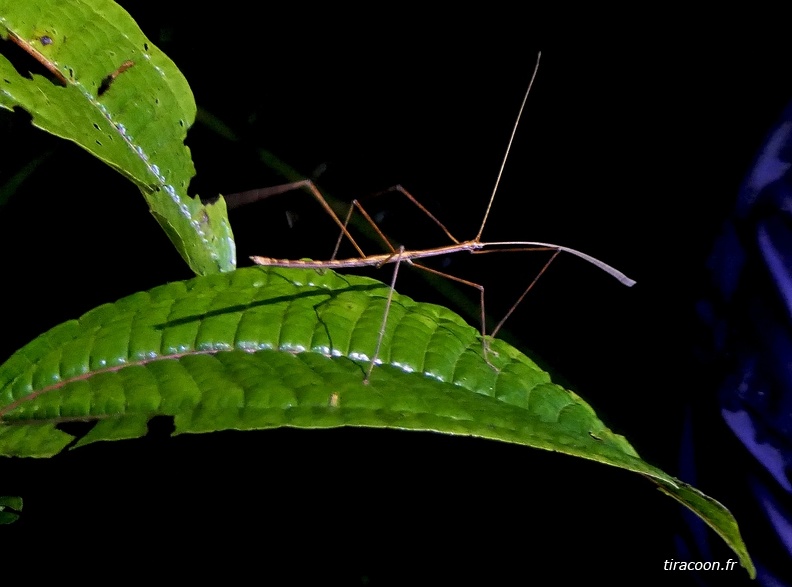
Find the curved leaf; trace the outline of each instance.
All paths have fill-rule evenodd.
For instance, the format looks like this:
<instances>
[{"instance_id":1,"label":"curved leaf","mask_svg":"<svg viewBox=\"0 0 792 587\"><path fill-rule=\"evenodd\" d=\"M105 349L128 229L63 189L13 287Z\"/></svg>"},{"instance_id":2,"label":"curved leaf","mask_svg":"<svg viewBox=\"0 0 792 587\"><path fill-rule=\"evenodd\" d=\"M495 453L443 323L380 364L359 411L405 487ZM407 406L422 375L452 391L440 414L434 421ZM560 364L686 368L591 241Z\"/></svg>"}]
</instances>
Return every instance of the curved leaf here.
<instances>
[{"instance_id":1,"label":"curved leaf","mask_svg":"<svg viewBox=\"0 0 792 587\"><path fill-rule=\"evenodd\" d=\"M14 522L18 519L23 506L23 501L21 497L13 496L0 496L0 524L9 524Z\"/></svg>"},{"instance_id":2,"label":"curved leaf","mask_svg":"<svg viewBox=\"0 0 792 587\"><path fill-rule=\"evenodd\" d=\"M187 196L188 185L195 172L188 148L184 144L187 130L194 121L196 108L190 88L175 64L146 38L129 14L111 0L38 0L34 2L0 0L0 36L13 42L29 54L29 65L37 65L34 59L49 70L50 78L18 72L9 60L0 54L0 106L9 109L20 107L32 114L34 126L76 143L123 174L140 188L153 214L193 270L199 274L233 270L236 261L233 238L222 196L213 204L203 205L198 199Z\"/></svg>"},{"instance_id":3,"label":"curved leaf","mask_svg":"<svg viewBox=\"0 0 792 587\"><path fill-rule=\"evenodd\" d=\"M515 348L493 339L486 362L479 333L449 310L394 294L378 363L368 384L363 382L377 339L389 287L371 279L310 270L259 267L164 285L103 306L51 330L16 352L0 369L0 455L52 456L73 440L56 426L72 420L96 421L95 427L75 444L144 436L148 420L155 415L173 415L177 434L229 429L260 429L284 426L315 428L343 426L385 427L477 436L560 452L639 472L707 521L736 552L745 567L754 572L734 519L721 504L641 460L626 439L610 431L580 397L552 383L548 374Z\"/></svg>"}]
</instances>

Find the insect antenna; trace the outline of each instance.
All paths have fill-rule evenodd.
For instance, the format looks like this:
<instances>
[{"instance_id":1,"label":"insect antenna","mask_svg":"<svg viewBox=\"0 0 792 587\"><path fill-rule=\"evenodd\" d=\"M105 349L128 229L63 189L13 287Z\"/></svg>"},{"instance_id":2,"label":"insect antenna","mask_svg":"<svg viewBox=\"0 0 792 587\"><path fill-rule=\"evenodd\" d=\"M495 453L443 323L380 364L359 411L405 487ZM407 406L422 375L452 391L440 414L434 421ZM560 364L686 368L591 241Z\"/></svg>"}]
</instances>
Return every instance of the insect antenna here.
<instances>
[{"instance_id":1,"label":"insect antenna","mask_svg":"<svg viewBox=\"0 0 792 587\"><path fill-rule=\"evenodd\" d=\"M516 133L520 121L528 98L538 73L539 66L541 58L541 53L539 51L536 62L528 87L525 93L514 125L510 136L493 189L478 232L474 240L480 243L483 231L486 224L506 165Z\"/></svg>"}]
</instances>

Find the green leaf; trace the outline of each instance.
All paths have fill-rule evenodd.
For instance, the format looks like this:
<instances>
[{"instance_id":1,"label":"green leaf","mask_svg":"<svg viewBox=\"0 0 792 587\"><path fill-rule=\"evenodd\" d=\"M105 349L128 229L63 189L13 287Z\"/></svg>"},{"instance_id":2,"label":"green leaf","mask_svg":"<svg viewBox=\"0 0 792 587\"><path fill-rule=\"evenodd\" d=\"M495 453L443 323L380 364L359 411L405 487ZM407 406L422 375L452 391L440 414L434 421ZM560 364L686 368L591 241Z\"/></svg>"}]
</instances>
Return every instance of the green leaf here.
<instances>
[{"instance_id":1,"label":"green leaf","mask_svg":"<svg viewBox=\"0 0 792 587\"><path fill-rule=\"evenodd\" d=\"M18 519L23 506L23 501L21 497L9 496L0 496L0 525L12 523Z\"/></svg>"},{"instance_id":2,"label":"green leaf","mask_svg":"<svg viewBox=\"0 0 792 587\"><path fill-rule=\"evenodd\" d=\"M56 427L63 421L96 421L96 425L74 445L144 436L148 419L156 415L173 415L176 434L232 429L245 430L288 426L306 428L358 426L420 430L481 437L565 453L641 473L708 522L734 550L751 574L754 570L733 517L721 504L643 461L625 438L610 431L579 396L552 383L548 374L523 354L500 340L491 340L486 361L479 332L447 309L394 294L379 358L368 383L363 381L376 345L389 288L376 280L314 270L256 267L164 285L94 309L79 319L59 325L19 350L0 369L0 455L50 457L72 442L72 437Z\"/></svg>"},{"instance_id":3,"label":"green leaf","mask_svg":"<svg viewBox=\"0 0 792 587\"><path fill-rule=\"evenodd\" d=\"M205 205L186 193L195 172L188 148L183 144L187 131L194 121L196 108L190 88L175 64L146 38L129 14L111 0L38 0L34 2L0 0L0 36L13 42L29 54L22 72L0 54L0 107L10 109L21 107L32 115L34 125L55 135L72 141L120 172L140 188L152 213L193 270L200 275L233 270L236 261L233 237L222 196L213 204ZM36 61L48 69L51 76L27 75L28 68L37 66L46 72Z\"/></svg>"}]
</instances>

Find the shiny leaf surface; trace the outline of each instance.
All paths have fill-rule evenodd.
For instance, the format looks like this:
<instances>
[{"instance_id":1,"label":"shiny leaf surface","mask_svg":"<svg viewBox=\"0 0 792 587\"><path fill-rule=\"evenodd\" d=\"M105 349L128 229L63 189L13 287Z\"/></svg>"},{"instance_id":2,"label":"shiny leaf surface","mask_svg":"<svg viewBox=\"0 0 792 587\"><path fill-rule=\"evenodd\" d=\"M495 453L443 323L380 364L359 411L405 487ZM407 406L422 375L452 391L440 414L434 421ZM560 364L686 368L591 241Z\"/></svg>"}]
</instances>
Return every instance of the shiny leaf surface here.
<instances>
[{"instance_id":1,"label":"shiny leaf surface","mask_svg":"<svg viewBox=\"0 0 792 587\"><path fill-rule=\"evenodd\" d=\"M168 284L103 306L52 329L16 352L0 369L0 454L45 457L57 453L73 441L57 424L76 420L97 422L75 445L143 436L149 419L157 415L173 416L176 434L232 429L245 430L286 426L308 428L359 426L432 431L493 439L574 455L640 473L704 519L724 538L751 572L751 563L732 515L721 504L640 459L626 439L608 429L584 400L559 386L529 358L500 340L492 340L485 360L480 334L450 310L394 294L378 362L368 383L363 381L375 348L389 287L371 279L312 270L258 267Z\"/></svg>"},{"instance_id":2,"label":"shiny leaf surface","mask_svg":"<svg viewBox=\"0 0 792 587\"><path fill-rule=\"evenodd\" d=\"M223 198L206 205L186 193L195 172L189 150L184 144L185 134L194 121L196 108L189 85L173 62L148 40L127 12L110 0L38 0L34 2L0 0L0 36L12 42L6 48L18 47L15 64L0 53L0 107L8 109L21 108L30 113L34 125L52 134L72 141L120 172L139 187L152 213L192 269L199 275L232 270L235 266L234 242Z\"/></svg>"}]
</instances>

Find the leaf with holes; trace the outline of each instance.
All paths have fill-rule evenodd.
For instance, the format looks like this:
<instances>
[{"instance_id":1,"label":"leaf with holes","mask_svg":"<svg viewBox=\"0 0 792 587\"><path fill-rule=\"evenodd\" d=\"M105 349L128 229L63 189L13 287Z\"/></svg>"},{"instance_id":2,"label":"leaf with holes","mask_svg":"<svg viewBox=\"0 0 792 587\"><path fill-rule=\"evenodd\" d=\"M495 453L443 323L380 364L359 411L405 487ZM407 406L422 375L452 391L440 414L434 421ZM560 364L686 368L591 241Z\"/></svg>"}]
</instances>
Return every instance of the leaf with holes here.
<instances>
[{"instance_id":1,"label":"leaf with holes","mask_svg":"<svg viewBox=\"0 0 792 587\"><path fill-rule=\"evenodd\" d=\"M368 385L363 380L375 347L389 288L376 280L305 269L256 267L169 284L107 304L47 332L15 353L0 369L0 454L44 457L57 453L74 440L57 425L74 420L97 422L75 445L143 436L149 419L157 415L173 415L176 434L232 429L245 430L286 426L308 428L359 426L432 431L493 439L574 455L640 473L704 519L732 547L750 573L754 571L733 516L721 504L643 461L625 438L610 431L583 399L557 385L530 359L499 339L492 341L486 362L480 334L450 310L394 294L380 353Z\"/></svg>"},{"instance_id":2,"label":"leaf with holes","mask_svg":"<svg viewBox=\"0 0 792 587\"><path fill-rule=\"evenodd\" d=\"M0 54L0 107L11 109L20 107L32 114L34 126L74 142L114 168L136 184L143 194L152 213L193 270L200 275L229 270L235 268L235 247L222 196L215 203L205 205L187 194L188 185L195 172L188 148L184 144L187 130L194 121L196 108L190 88L175 64L146 38L129 14L111 0L38 0L31 2L0 0L0 36L12 42L6 50L18 47L19 72L8 58ZM27 74L38 67L46 75Z\"/></svg>"}]
</instances>

